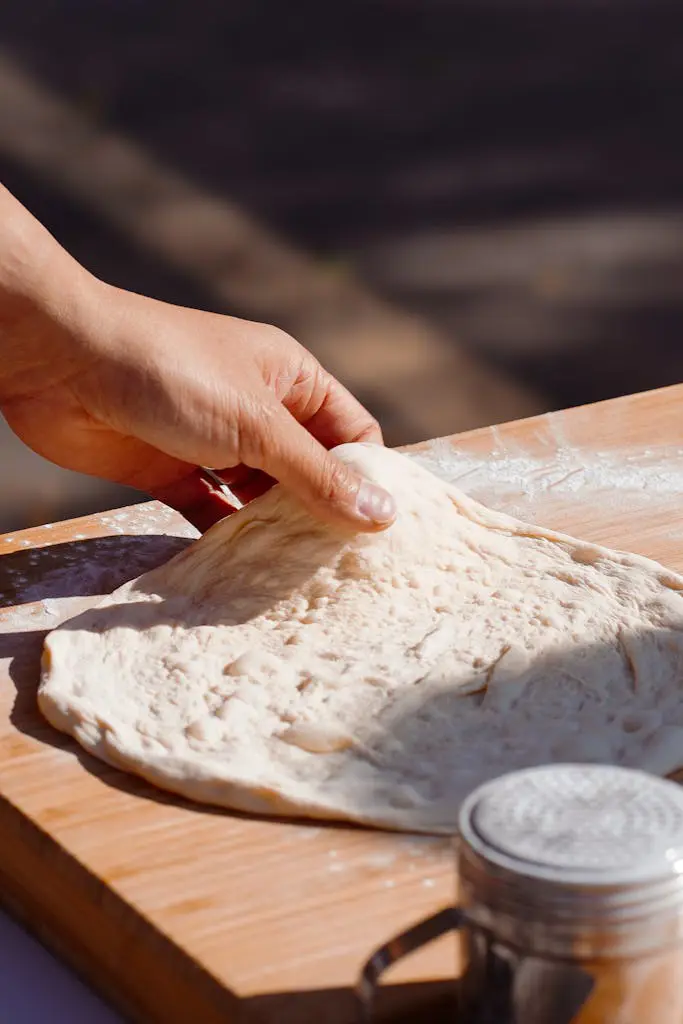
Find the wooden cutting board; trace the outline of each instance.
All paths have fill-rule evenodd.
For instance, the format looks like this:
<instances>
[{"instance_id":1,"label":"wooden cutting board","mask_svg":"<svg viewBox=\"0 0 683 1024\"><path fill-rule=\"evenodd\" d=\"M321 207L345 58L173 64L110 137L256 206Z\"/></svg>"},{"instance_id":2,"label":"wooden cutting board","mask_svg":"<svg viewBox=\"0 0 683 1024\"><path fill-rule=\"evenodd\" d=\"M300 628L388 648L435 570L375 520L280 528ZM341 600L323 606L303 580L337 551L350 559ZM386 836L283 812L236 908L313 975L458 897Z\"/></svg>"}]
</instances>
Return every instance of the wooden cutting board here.
<instances>
[{"instance_id":1,"label":"wooden cutting board","mask_svg":"<svg viewBox=\"0 0 683 1024\"><path fill-rule=\"evenodd\" d=\"M42 721L34 703L44 631L185 544L190 533L178 517L153 502L144 505L0 538L0 765L0 899L133 1019L174 1024L250 1021L284 1024L349 1024L355 1018L351 989L363 958L389 935L454 898L451 844L446 840L382 834L360 829L258 820L193 807L98 763ZM421 454L475 496L514 513L597 542L641 552L683 571L683 387L676 387L415 446ZM389 1001L402 1008L431 997L454 969L454 946L448 939L404 964L389 980Z\"/></svg>"}]
</instances>

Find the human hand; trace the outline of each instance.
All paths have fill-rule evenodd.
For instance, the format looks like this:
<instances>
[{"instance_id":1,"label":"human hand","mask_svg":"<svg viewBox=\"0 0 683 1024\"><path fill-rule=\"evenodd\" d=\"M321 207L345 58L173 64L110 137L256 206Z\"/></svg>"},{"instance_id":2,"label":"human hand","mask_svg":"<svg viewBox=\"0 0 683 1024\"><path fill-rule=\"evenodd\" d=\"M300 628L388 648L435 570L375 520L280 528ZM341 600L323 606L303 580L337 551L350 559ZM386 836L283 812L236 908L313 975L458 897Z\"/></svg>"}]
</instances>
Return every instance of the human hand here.
<instances>
[{"instance_id":1,"label":"human hand","mask_svg":"<svg viewBox=\"0 0 683 1024\"><path fill-rule=\"evenodd\" d=\"M196 467L207 466L218 472L238 498L245 503L266 490L276 479L298 496L318 518L353 529L374 530L388 526L396 512L391 497L326 450L347 441L382 442L379 426L353 396L325 371L306 349L277 328L221 315L173 306L105 285L69 261L67 300L46 310L33 306L14 323L14 365L9 384L0 380L0 406L12 429L35 451L59 465L136 487L176 508L202 530L232 510L227 498Z\"/></svg>"}]
</instances>

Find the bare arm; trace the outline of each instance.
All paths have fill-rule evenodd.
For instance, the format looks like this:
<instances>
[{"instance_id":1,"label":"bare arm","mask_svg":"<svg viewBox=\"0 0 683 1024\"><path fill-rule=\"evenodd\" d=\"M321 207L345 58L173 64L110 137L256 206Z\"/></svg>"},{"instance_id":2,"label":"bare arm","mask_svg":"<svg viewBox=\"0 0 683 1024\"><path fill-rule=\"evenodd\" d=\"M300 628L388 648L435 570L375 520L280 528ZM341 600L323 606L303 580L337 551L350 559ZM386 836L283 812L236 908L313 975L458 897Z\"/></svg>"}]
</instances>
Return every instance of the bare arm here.
<instances>
[{"instance_id":1,"label":"bare arm","mask_svg":"<svg viewBox=\"0 0 683 1024\"><path fill-rule=\"evenodd\" d=\"M346 441L363 440L381 443L381 430L368 412L296 341L277 328L222 315L174 306L118 289L99 281L76 262L10 193L0 185L0 406L11 427L31 448L62 466L135 486L175 506L202 529L231 510L223 495L208 484L196 467L205 465L217 470L243 502L262 492L276 479L297 494L319 518L357 529L379 529L389 524L396 512L391 497L335 458L327 449Z\"/></svg>"}]
</instances>

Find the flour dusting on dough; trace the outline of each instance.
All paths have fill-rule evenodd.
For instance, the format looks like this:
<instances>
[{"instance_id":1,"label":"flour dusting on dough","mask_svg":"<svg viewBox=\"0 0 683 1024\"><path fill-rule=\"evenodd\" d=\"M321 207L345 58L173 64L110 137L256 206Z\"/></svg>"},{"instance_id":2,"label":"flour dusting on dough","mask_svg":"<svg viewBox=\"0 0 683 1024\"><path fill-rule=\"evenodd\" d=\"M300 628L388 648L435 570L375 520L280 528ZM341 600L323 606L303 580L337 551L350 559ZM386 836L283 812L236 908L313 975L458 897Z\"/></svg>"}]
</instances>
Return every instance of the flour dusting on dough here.
<instances>
[{"instance_id":1,"label":"flour dusting on dough","mask_svg":"<svg viewBox=\"0 0 683 1024\"><path fill-rule=\"evenodd\" d=\"M39 702L46 717L99 757L189 798L259 813L342 818L410 831L452 832L460 802L474 786L502 772L556 760L597 761L640 766L663 775L683 765L683 578L646 559L606 550L492 511L399 453L369 445L345 445L337 453L397 496L398 521L383 534L340 534L312 520L295 499L278 488L218 525L166 565L125 586L92 609L50 634Z\"/></svg>"}]
</instances>

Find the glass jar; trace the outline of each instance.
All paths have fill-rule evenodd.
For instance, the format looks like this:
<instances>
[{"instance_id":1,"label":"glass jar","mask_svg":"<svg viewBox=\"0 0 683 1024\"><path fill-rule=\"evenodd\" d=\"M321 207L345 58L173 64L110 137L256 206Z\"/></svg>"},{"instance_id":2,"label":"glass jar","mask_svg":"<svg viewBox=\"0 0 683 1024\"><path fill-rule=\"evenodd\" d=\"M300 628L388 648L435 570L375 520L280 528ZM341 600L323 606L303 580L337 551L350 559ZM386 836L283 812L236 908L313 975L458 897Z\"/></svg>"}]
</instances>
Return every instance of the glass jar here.
<instances>
[{"instance_id":1,"label":"glass jar","mask_svg":"<svg viewBox=\"0 0 683 1024\"><path fill-rule=\"evenodd\" d=\"M367 962L358 987L362 1019L371 1021L375 988L383 971L398 959L452 929L460 933L463 967L456 993L454 1020L476 1024L683 1024L683 788L639 771L599 765L555 765L511 773L475 790L461 808L456 859L460 885L460 906L443 910L387 943Z\"/></svg>"}]
</instances>

